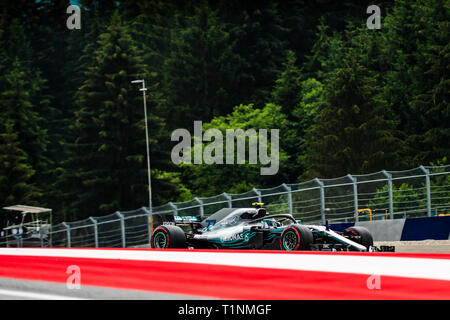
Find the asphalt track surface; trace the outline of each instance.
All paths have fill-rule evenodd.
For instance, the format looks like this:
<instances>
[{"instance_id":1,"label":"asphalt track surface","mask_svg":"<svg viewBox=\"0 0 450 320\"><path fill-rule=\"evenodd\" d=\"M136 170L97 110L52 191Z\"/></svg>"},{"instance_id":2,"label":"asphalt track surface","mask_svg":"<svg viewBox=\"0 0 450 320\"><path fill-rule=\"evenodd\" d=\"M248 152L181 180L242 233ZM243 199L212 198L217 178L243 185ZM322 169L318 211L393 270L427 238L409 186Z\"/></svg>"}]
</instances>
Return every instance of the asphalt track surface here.
<instances>
[{"instance_id":1,"label":"asphalt track surface","mask_svg":"<svg viewBox=\"0 0 450 320\"><path fill-rule=\"evenodd\" d=\"M104 287L88 286L82 286L78 289L69 289L66 284L38 281L14 279L0 278L0 300L178 300L205 299L201 297L163 293L135 290L117 289Z\"/></svg>"},{"instance_id":2,"label":"asphalt track surface","mask_svg":"<svg viewBox=\"0 0 450 320\"><path fill-rule=\"evenodd\" d=\"M450 253L450 240L422 240L420 241L383 241L375 242L376 246L386 245L387 246L395 246L396 252L409 253Z\"/></svg>"},{"instance_id":3,"label":"asphalt track surface","mask_svg":"<svg viewBox=\"0 0 450 320\"><path fill-rule=\"evenodd\" d=\"M0 298L5 299L155 299L242 299L246 300L329 299L450 299L450 254L380 253L342 253L259 251L237 250L175 250L123 249L75 249L3 248L0 252ZM66 285L71 274L68 270L72 266L79 266L81 289L70 289Z\"/></svg>"}]
</instances>

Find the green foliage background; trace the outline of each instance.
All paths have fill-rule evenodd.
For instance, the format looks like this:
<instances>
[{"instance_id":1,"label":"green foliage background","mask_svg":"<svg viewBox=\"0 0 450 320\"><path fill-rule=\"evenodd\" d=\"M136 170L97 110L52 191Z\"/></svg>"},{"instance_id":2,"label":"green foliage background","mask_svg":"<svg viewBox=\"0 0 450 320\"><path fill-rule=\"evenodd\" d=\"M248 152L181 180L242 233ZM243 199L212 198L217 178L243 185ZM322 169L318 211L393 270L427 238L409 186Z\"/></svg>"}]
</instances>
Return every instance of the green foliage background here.
<instances>
[{"instance_id":1,"label":"green foliage background","mask_svg":"<svg viewBox=\"0 0 450 320\"><path fill-rule=\"evenodd\" d=\"M130 81L141 77L147 81L154 205L226 192L234 193L317 177L327 178L382 170L400 170L433 163L446 163L450 148L449 65L449 0L385 0L377 3L382 9L381 30L369 30L366 26L368 1L295 0L227 1L128 0L110 1L80 0L82 30L68 30L66 26L68 0L29 1L4 0L0 10L0 203L48 206L54 209L56 222L133 209L146 205L145 130L140 92ZM260 176L259 165L174 165L170 159L172 130L183 127L193 133L193 120L203 120L203 129L280 129L280 170L276 176ZM405 184L398 191L409 191Z\"/></svg>"}]
</instances>

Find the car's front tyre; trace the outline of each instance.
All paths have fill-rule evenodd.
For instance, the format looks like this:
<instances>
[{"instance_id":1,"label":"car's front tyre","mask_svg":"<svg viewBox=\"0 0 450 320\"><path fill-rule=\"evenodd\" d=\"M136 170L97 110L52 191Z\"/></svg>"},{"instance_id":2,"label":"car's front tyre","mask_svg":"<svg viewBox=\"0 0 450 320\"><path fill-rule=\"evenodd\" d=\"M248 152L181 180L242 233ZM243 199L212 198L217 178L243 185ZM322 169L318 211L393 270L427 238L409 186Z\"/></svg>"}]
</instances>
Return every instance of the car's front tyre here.
<instances>
[{"instance_id":1,"label":"car's front tyre","mask_svg":"<svg viewBox=\"0 0 450 320\"><path fill-rule=\"evenodd\" d=\"M354 226L346 229L344 231L342 235L347 238L366 247L368 251L370 249L369 248L373 246L373 238L371 234L368 229L365 228L360 226Z\"/></svg>"},{"instance_id":2,"label":"car's front tyre","mask_svg":"<svg viewBox=\"0 0 450 320\"><path fill-rule=\"evenodd\" d=\"M293 224L295 225L288 226L283 232L280 238L280 249L285 251L302 250L310 250L310 246L313 242L313 235L311 230L304 226L297 224Z\"/></svg>"}]
</instances>

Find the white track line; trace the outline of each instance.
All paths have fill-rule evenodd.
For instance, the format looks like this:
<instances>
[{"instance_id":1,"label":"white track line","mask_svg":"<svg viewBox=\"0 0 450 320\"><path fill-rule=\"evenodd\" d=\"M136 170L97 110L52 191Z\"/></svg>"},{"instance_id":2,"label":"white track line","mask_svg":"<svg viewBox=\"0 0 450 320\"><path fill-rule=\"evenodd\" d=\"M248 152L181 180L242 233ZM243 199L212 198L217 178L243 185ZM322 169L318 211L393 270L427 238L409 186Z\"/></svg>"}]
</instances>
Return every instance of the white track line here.
<instances>
[{"instance_id":1,"label":"white track line","mask_svg":"<svg viewBox=\"0 0 450 320\"><path fill-rule=\"evenodd\" d=\"M401 257L343 255L297 254L259 253L204 252L186 251L171 251L111 250L55 249L0 248L0 255L31 256L76 258L109 259L144 261L157 261L187 263L212 264L230 266L299 270L381 275L414 278L450 280L450 259L437 259Z\"/></svg>"},{"instance_id":2,"label":"white track line","mask_svg":"<svg viewBox=\"0 0 450 320\"><path fill-rule=\"evenodd\" d=\"M82 298L80 298L72 297L59 295L47 294L31 292L20 291L14 290L0 289L0 296L23 298L42 300L86 300Z\"/></svg>"}]
</instances>

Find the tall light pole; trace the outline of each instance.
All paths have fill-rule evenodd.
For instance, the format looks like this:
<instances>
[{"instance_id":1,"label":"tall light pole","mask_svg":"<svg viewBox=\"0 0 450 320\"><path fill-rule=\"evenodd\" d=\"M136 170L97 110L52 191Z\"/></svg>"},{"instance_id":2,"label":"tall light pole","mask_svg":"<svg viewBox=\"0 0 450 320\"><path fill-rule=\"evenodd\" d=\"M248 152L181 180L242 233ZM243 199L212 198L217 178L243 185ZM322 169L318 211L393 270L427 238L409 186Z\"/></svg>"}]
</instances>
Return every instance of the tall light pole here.
<instances>
[{"instance_id":1,"label":"tall light pole","mask_svg":"<svg viewBox=\"0 0 450 320\"><path fill-rule=\"evenodd\" d=\"M150 161L149 144L148 123L147 117L146 96L146 92L147 88L145 86L145 80L133 80L135 81L131 81L131 83L142 83L142 88L139 90L143 92L144 113L145 118L146 140L147 157L148 177L148 184L149 208L150 216L152 213L152 200L151 179L151 172ZM153 226L151 222L151 229L153 229Z\"/></svg>"}]
</instances>

